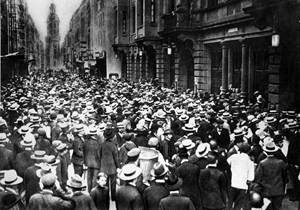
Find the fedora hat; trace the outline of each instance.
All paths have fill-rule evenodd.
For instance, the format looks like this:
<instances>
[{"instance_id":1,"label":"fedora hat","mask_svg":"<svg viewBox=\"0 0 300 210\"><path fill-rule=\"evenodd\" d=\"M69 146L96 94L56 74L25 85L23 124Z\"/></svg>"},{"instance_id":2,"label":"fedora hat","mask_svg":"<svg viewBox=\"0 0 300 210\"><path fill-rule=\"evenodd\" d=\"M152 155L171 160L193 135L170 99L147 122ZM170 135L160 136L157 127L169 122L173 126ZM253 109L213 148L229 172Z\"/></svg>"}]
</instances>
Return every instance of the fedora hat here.
<instances>
[{"instance_id":1,"label":"fedora hat","mask_svg":"<svg viewBox=\"0 0 300 210\"><path fill-rule=\"evenodd\" d=\"M272 116L268 116L270 117L266 117L266 122L267 124L276 122L277 120Z\"/></svg>"},{"instance_id":2,"label":"fedora hat","mask_svg":"<svg viewBox=\"0 0 300 210\"><path fill-rule=\"evenodd\" d=\"M188 123L183 126L185 127L182 127L182 130L190 132L194 132L195 130L194 126L191 124Z\"/></svg>"},{"instance_id":3,"label":"fedora hat","mask_svg":"<svg viewBox=\"0 0 300 210\"><path fill-rule=\"evenodd\" d=\"M169 191L174 191L179 190L183 183L183 180L175 175L176 174L170 174L170 175L166 177L165 182L166 180L165 184L165 188Z\"/></svg>"},{"instance_id":4,"label":"fedora hat","mask_svg":"<svg viewBox=\"0 0 300 210\"><path fill-rule=\"evenodd\" d=\"M49 165L54 166L52 165L56 165L61 161L58 159L53 155L45 155L43 159L43 162Z\"/></svg>"},{"instance_id":5,"label":"fedora hat","mask_svg":"<svg viewBox=\"0 0 300 210\"><path fill-rule=\"evenodd\" d=\"M106 124L104 123L100 123L99 125L99 129L100 131L104 131L106 128Z\"/></svg>"},{"instance_id":6,"label":"fedora hat","mask_svg":"<svg viewBox=\"0 0 300 210\"><path fill-rule=\"evenodd\" d=\"M160 177L164 175L169 171L165 164L161 163L162 162L158 162L153 165L153 168L150 172L150 174L154 177Z\"/></svg>"},{"instance_id":7,"label":"fedora hat","mask_svg":"<svg viewBox=\"0 0 300 210\"><path fill-rule=\"evenodd\" d=\"M67 186L72 187L70 188L75 188L80 189L85 187L86 186L83 181L81 177L77 174L75 174L71 176L70 180L67 181Z\"/></svg>"},{"instance_id":8,"label":"fedora hat","mask_svg":"<svg viewBox=\"0 0 300 210\"><path fill-rule=\"evenodd\" d=\"M190 139L183 139L181 143L183 147L187 149L187 150L191 149L195 147L195 143Z\"/></svg>"},{"instance_id":9,"label":"fedora hat","mask_svg":"<svg viewBox=\"0 0 300 210\"><path fill-rule=\"evenodd\" d=\"M41 120L39 116L38 115L34 115L30 117L30 122L35 123L39 123Z\"/></svg>"},{"instance_id":10,"label":"fedora hat","mask_svg":"<svg viewBox=\"0 0 300 210\"><path fill-rule=\"evenodd\" d=\"M160 119L164 119L166 115L166 113L162 110L161 109L156 112L156 117Z\"/></svg>"},{"instance_id":11,"label":"fedora hat","mask_svg":"<svg viewBox=\"0 0 300 210\"><path fill-rule=\"evenodd\" d=\"M18 130L19 133L21 134L25 134L32 131L32 127L31 129L29 126L23 125L25 126L21 126Z\"/></svg>"},{"instance_id":12,"label":"fedora hat","mask_svg":"<svg viewBox=\"0 0 300 210\"><path fill-rule=\"evenodd\" d=\"M112 139L115 135L114 131L110 128L107 128L105 129L103 134L106 139Z\"/></svg>"},{"instance_id":13,"label":"fedora hat","mask_svg":"<svg viewBox=\"0 0 300 210\"><path fill-rule=\"evenodd\" d=\"M4 178L0 180L1 185L10 186L16 185L20 184L23 180L23 178L17 175L17 174L16 170L12 169L13 170L7 170L4 175Z\"/></svg>"},{"instance_id":14,"label":"fedora hat","mask_svg":"<svg viewBox=\"0 0 300 210\"><path fill-rule=\"evenodd\" d=\"M20 143L21 146L26 147L32 147L34 143L32 138L30 138L31 136L26 135L22 141Z\"/></svg>"},{"instance_id":15,"label":"fedora hat","mask_svg":"<svg viewBox=\"0 0 300 210\"><path fill-rule=\"evenodd\" d=\"M210 146L210 144L208 143L201 143L197 148L195 154L196 156L200 158L205 156L211 151Z\"/></svg>"},{"instance_id":16,"label":"fedora hat","mask_svg":"<svg viewBox=\"0 0 300 210\"><path fill-rule=\"evenodd\" d=\"M8 140L6 133L0 133L0 143L4 143L9 142L9 138Z\"/></svg>"},{"instance_id":17,"label":"fedora hat","mask_svg":"<svg viewBox=\"0 0 300 210\"><path fill-rule=\"evenodd\" d=\"M13 207L19 202L21 198L20 196L10 192L5 192L1 199L0 204L0 209L4 209L2 210L8 209L12 209L12 207Z\"/></svg>"},{"instance_id":18,"label":"fedora hat","mask_svg":"<svg viewBox=\"0 0 300 210\"><path fill-rule=\"evenodd\" d=\"M124 181L129 181L134 179L138 177L142 172L142 170L134 164L127 164L123 166L119 175L119 178Z\"/></svg>"},{"instance_id":19,"label":"fedora hat","mask_svg":"<svg viewBox=\"0 0 300 210\"><path fill-rule=\"evenodd\" d=\"M275 141L271 141L267 142L263 147L263 150L266 152L275 152L279 149L274 142ZM269 138L271 138L270 136Z\"/></svg>"},{"instance_id":20,"label":"fedora hat","mask_svg":"<svg viewBox=\"0 0 300 210\"><path fill-rule=\"evenodd\" d=\"M46 152L42 150L38 150L34 151L34 154L30 156L31 158L32 159L42 160L45 156Z\"/></svg>"},{"instance_id":21,"label":"fedora hat","mask_svg":"<svg viewBox=\"0 0 300 210\"><path fill-rule=\"evenodd\" d=\"M42 163L41 165L40 163L40 167L41 168L37 169L36 173L37 177L41 178L43 176L47 174L53 172L51 171L51 167L50 165L46 163Z\"/></svg>"}]
</instances>

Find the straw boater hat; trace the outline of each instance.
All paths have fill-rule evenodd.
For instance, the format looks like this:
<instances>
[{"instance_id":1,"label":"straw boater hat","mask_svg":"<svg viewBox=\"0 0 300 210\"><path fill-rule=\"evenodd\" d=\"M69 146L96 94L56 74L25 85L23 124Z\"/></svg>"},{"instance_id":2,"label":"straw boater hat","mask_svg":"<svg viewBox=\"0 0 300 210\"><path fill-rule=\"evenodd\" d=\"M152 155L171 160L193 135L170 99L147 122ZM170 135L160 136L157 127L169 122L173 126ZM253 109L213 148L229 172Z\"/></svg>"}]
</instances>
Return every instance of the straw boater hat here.
<instances>
[{"instance_id":1,"label":"straw boater hat","mask_svg":"<svg viewBox=\"0 0 300 210\"><path fill-rule=\"evenodd\" d=\"M23 180L23 178L17 175L16 171L13 169L11 170L7 170L4 175L4 178L0 180L0 184L6 186L12 186L20 184Z\"/></svg>"},{"instance_id":2,"label":"straw boater hat","mask_svg":"<svg viewBox=\"0 0 300 210\"><path fill-rule=\"evenodd\" d=\"M54 155L45 155L43 159L43 162L51 166L57 165L60 161L61 160L57 159Z\"/></svg>"},{"instance_id":3,"label":"straw boater hat","mask_svg":"<svg viewBox=\"0 0 300 210\"><path fill-rule=\"evenodd\" d=\"M32 138L33 138L35 137L30 138L31 136L26 135L22 141L20 143L21 146L26 147L32 147L34 143Z\"/></svg>"},{"instance_id":4,"label":"straw boater hat","mask_svg":"<svg viewBox=\"0 0 300 210\"><path fill-rule=\"evenodd\" d=\"M194 126L191 124L188 123L183 126L185 127L182 127L182 130L190 132L194 132L195 130Z\"/></svg>"},{"instance_id":5,"label":"straw boater hat","mask_svg":"<svg viewBox=\"0 0 300 210\"><path fill-rule=\"evenodd\" d=\"M42 150L38 150L34 151L34 154L30 156L31 158L32 159L40 160L44 159L46 152Z\"/></svg>"},{"instance_id":6,"label":"straw boater hat","mask_svg":"<svg viewBox=\"0 0 300 210\"><path fill-rule=\"evenodd\" d=\"M9 142L9 138L8 140L6 133L0 133L0 143L5 143Z\"/></svg>"},{"instance_id":7,"label":"straw boater hat","mask_svg":"<svg viewBox=\"0 0 300 210\"><path fill-rule=\"evenodd\" d=\"M197 148L195 154L198 158L204 157L205 156L211 151L210 146L210 144L208 143L201 143Z\"/></svg>"},{"instance_id":8,"label":"straw boater hat","mask_svg":"<svg viewBox=\"0 0 300 210\"><path fill-rule=\"evenodd\" d=\"M298 128L299 127L299 123L298 125L295 121L288 123L288 128L291 129Z\"/></svg>"},{"instance_id":9,"label":"straw boater hat","mask_svg":"<svg viewBox=\"0 0 300 210\"><path fill-rule=\"evenodd\" d=\"M193 149L195 147L195 143L190 139L183 139L181 143L183 147L184 147L188 150Z\"/></svg>"},{"instance_id":10,"label":"straw boater hat","mask_svg":"<svg viewBox=\"0 0 300 210\"><path fill-rule=\"evenodd\" d=\"M276 119L272 116L270 116L266 118L266 123L268 124L276 122Z\"/></svg>"},{"instance_id":11,"label":"straw boater hat","mask_svg":"<svg viewBox=\"0 0 300 210\"><path fill-rule=\"evenodd\" d=\"M71 176L70 180L67 181L67 186L71 187L72 188L80 189L85 187L86 186L83 181L81 177L77 174L73 174L75 175Z\"/></svg>"},{"instance_id":12,"label":"straw boater hat","mask_svg":"<svg viewBox=\"0 0 300 210\"><path fill-rule=\"evenodd\" d=\"M18 130L19 133L21 134L25 134L32 131L32 127L31 129L29 126L23 125L25 126L21 126Z\"/></svg>"},{"instance_id":13,"label":"straw boater hat","mask_svg":"<svg viewBox=\"0 0 300 210\"><path fill-rule=\"evenodd\" d=\"M134 164L127 164L123 166L119 175L119 178L124 181L130 181L136 178L142 173L141 169Z\"/></svg>"},{"instance_id":14,"label":"straw boater hat","mask_svg":"<svg viewBox=\"0 0 300 210\"><path fill-rule=\"evenodd\" d=\"M279 149L274 142L275 141L270 141L263 146L263 150L266 152L275 152Z\"/></svg>"},{"instance_id":15,"label":"straw boater hat","mask_svg":"<svg viewBox=\"0 0 300 210\"><path fill-rule=\"evenodd\" d=\"M84 131L84 127L83 124L79 124L75 126L74 132L78 133L79 132Z\"/></svg>"},{"instance_id":16,"label":"straw boater hat","mask_svg":"<svg viewBox=\"0 0 300 210\"><path fill-rule=\"evenodd\" d=\"M51 167L50 165L46 163L42 163L41 165L40 163L40 167L41 168L37 169L36 173L37 177L41 178L43 176L49 173L51 173Z\"/></svg>"}]
</instances>

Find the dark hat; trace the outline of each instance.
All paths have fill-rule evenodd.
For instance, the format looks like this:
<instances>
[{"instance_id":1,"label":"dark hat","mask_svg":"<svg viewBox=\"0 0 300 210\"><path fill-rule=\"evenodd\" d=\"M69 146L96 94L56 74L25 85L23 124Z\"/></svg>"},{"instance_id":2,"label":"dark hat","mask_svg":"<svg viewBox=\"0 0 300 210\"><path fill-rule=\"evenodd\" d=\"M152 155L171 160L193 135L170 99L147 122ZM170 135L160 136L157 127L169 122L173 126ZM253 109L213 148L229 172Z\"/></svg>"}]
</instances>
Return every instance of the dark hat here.
<instances>
[{"instance_id":1,"label":"dark hat","mask_svg":"<svg viewBox=\"0 0 300 210\"><path fill-rule=\"evenodd\" d=\"M150 172L150 174L154 177L160 177L164 175L168 172L168 168L165 165L165 164L158 162L153 165L153 168Z\"/></svg>"},{"instance_id":2,"label":"dark hat","mask_svg":"<svg viewBox=\"0 0 300 210\"><path fill-rule=\"evenodd\" d=\"M4 209L10 209L16 204L20 201L21 197L20 196L10 192L5 192L5 193L2 198L0 203L3 205L0 205L0 209L6 210Z\"/></svg>"},{"instance_id":3,"label":"dark hat","mask_svg":"<svg viewBox=\"0 0 300 210\"><path fill-rule=\"evenodd\" d=\"M223 124L224 122L224 121L218 118L216 120L217 124Z\"/></svg>"},{"instance_id":4,"label":"dark hat","mask_svg":"<svg viewBox=\"0 0 300 210\"><path fill-rule=\"evenodd\" d=\"M277 143L283 141L283 136L278 134L276 135L274 135L273 138L275 143Z\"/></svg>"},{"instance_id":5,"label":"dark hat","mask_svg":"<svg viewBox=\"0 0 300 210\"><path fill-rule=\"evenodd\" d=\"M123 166L119 175L119 178L124 181L129 181L134 179L138 177L142 172L142 170L134 164L127 164Z\"/></svg>"},{"instance_id":6,"label":"dark hat","mask_svg":"<svg viewBox=\"0 0 300 210\"><path fill-rule=\"evenodd\" d=\"M80 189L85 187L86 186L83 181L81 177L82 176L77 175L79 174L75 174L71 176L70 180L67 181L67 186L74 188Z\"/></svg>"},{"instance_id":7,"label":"dark hat","mask_svg":"<svg viewBox=\"0 0 300 210\"><path fill-rule=\"evenodd\" d=\"M131 150L127 152L127 156L130 157L135 157L139 156L140 152L141 152L140 148L132 148Z\"/></svg>"},{"instance_id":8,"label":"dark hat","mask_svg":"<svg viewBox=\"0 0 300 210\"><path fill-rule=\"evenodd\" d=\"M132 139L133 135L132 133L124 133L122 137L125 141L130 141Z\"/></svg>"},{"instance_id":9,"label":"dark hat","mask_svg":"<svg viewBox=\"0 0 300 210\"><path fill-rule=\"evenodd\" d=\"M114 131L110 128L106 128L103 133L104 137L107 139L112 139L115 135Z\"/></svg>"},{"instance_id":10,"label":"dark hat","mask_svg":"<svg viewBox=\"0 0 300 210\"><path fill-rule=\"evenodd\" d=\"M175 175L176 174L170 174L170 175L166 177L165 182L166 180L165 184L165 188L169 191L174 191L179 190L183 183L183 180Z\"/></svg>"}]
</instances>

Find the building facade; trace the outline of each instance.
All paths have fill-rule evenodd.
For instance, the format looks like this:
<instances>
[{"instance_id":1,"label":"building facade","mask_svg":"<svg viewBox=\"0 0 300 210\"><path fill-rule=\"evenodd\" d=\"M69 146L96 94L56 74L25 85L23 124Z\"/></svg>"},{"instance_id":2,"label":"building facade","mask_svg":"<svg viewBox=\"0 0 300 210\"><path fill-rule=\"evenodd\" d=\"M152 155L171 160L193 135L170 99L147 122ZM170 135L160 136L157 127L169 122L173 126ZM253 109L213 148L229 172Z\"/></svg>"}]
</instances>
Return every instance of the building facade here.
<instances>
[{"instance_id":1,"label":"building facade","mask_svg":"<svg viewBox=\"0 0 300 210\"><path fill-rule=\"evenodd\" d=\"M88 28L91 33L85 33L88 48L92 50L95 59L103 62L96 67L107 72L107 76L113 72L124 78L134 81L149 80L156 78L160 81L161 85L174 86L180 90L190 89L210 93L225 93L229 90L239 92L246 102L252 101L254 92L259 91L268 102L276 105L278 109L284 110L297 108L300 101L299 46L299 0L270 0L266 1L250 0L170 0L163 1L153 0L116 0L112 1L96 0L84 0L82 4L90 7L89 12L80 13L81 23L83 18L91 22ZM72 27L69 31L74 31L76 27Z\"/></svg>"},{"instance_id":2,"label":"building facade","mask_svg":"<svg viewBox=\"0 0 300 210\"><path fill-rule=\"evenodd\" d=\"M28 74L30 70L29 66L33 69L37 70L43 68L44 64L44 48L38 31L31 17L28 13L28 8L26 2L23 0L2 0L1 3L1 81L4 82L15 76L24 76Z\"/></svg>"},{"instance_id":3,"label":"building facade","mask_svg":"<svg viewBox=\"0 0 300 210\"><path fill-rule=\"evenodd\" d=\"M48 69L57 69L61 67L60 60L60 44L59 25L60 21L59 18L56 13L56 7L54 3L53 2L50 6L50 12L47 19L47 35L45 39L46 45L45 53L46 55L45 60L46 58L45 67Z\"/></svg>"}]
</instances>

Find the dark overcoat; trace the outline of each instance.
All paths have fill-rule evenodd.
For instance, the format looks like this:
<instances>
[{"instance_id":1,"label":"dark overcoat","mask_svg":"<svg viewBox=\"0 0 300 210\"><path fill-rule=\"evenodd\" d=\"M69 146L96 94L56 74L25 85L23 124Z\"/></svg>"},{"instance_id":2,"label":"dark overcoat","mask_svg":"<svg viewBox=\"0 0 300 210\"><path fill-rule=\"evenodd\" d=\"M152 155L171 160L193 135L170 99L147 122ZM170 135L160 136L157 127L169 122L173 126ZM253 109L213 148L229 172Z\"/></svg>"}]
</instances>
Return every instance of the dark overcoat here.
<instances>
[{"instance_id":1,"label":"dark overcoat","mask_svg":"<svg viewBox=\"0 0 300 210\"><path fill-rule=\"evenodd\" d=\"M116 194L116 206L118 210L144 210L144 207L142 197L137 188L128 184L126 184L117 189Z\"/></svg>"}]
</instances>

